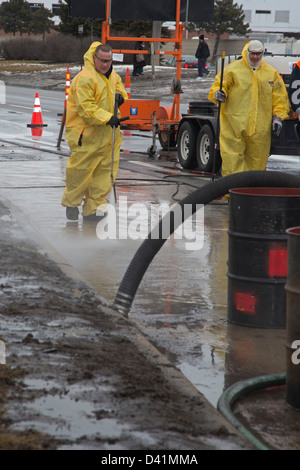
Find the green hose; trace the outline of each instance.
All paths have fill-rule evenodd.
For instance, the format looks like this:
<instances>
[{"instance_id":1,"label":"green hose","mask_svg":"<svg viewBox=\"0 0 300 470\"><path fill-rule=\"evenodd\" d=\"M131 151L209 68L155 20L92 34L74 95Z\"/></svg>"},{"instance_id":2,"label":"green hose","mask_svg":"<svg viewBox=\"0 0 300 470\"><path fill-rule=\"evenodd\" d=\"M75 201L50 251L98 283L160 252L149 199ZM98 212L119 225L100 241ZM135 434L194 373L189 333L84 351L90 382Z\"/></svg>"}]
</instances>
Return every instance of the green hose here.
<instances>
[{"instance_id":1,"label":"green hose","mask_svg":"<svg viewBox=\"0 0 300 470\"><path fill-rule=\"evenodd\" d=\"M242 424L235 416L232 410L232 407L236 400L246 395L247 393L259 390L272 386L283 385L286 383L286 373L281 373L277 374L265 375L238 382L227 389L220 397L217 404L217 408L224 417L245 437L256 447L260 450L271 450L258 439L248 430Z\"/></svg>"}]
</instances>

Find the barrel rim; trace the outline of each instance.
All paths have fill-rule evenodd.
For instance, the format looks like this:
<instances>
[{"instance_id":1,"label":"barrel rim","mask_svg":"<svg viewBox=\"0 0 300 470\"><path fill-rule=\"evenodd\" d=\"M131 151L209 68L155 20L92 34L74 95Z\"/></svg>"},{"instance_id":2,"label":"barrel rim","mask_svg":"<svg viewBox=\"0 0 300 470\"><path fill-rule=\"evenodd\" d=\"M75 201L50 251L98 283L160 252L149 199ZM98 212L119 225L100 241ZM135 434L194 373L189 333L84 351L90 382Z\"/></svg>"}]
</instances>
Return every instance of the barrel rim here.
<instances>
[{"instance_id":1,"label":"barrel rim","mask_svg":"<svg viewBox=\"0 0 300 470\"><path fill-rule=\"evenodd\" d=\"M254 196L263 197L261 196L270 197L300 197L300 188L270 187L244 187L242 188L234 188L229 190L229 193L233 194L241 195Z\"/></svg>"}]
</instances>

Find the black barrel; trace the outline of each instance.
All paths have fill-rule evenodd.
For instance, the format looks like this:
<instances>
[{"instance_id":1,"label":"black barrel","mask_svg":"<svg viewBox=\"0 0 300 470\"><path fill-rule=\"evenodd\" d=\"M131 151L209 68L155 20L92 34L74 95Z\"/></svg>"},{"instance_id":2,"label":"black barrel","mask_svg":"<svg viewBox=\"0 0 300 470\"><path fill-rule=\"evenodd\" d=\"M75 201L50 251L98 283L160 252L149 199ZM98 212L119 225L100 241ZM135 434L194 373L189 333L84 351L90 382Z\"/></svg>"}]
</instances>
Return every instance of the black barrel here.
<instances>
[{"instance_id":1,"label":"black barrel","mask_svg":"<svg viewBox=\"0 0 300 470\"><path fill-rule=\"evenodd\" d=\"M287 337L286 352L286 404L294 408L300 410L300 226L287 229L287 234L288 238L287 242L288 256L287 281L285 288L287 297L286 320Z\"/></svg>"},{"instance_id":2,"label":"black barrel","mask_svg":"<svg viewBox=\"0 0 300 470\"><path fill-rule=\"evenodd\" d=\"M287 229L300 225L300 188L268 188L251 187L230 190L230 209L228 253L228 320L233 323L246 326L268 328L285 328L286 322L286 294L284 288L287 276Z\"/></svg>"}]
</instances>

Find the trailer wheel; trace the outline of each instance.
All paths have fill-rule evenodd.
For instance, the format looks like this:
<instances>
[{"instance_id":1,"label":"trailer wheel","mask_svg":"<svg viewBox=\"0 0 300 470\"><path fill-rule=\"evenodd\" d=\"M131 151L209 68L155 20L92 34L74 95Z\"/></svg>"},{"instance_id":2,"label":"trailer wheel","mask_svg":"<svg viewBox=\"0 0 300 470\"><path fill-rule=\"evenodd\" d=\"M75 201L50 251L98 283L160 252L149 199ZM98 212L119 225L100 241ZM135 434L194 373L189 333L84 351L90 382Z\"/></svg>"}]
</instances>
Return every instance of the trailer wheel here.
<instances>
[{"instance_id":1,"label":"trailer wheel","mask_svg":"<svg viewBox=\"0 0 300 470\"><path fill-rule=\"evenodd\" d=\"M196 154L197 162L198 166L201 171L209 172L212 170L213 164L214 151L215 139L214 133L209 125L204 125L201 129L198 135L196 146Z\"/></svg>"},{"instance_id":2,"label":"trailer wheel","mask_svg":"<svg viewBox=\"0 0 300 470\"><path fill-rule=\"evenodd\" d=\"M210 172L213 170L214 149L215 143L215 137L214 133L212 129L209 125L204 125L201 129L198 136L197 140L196 149L196 155L198 167L201 171ZM217 173L221 166L221 160L219 152L216 152L215 159L216 157L215 170Z\"/></svg>"},{"instance_id":3,"label":"trailer wheel","mask_svg":"<svg viewBox=\"0 0 300 470\"><path fill-rule=\"evenodd\" d=\"M183 168L188 169L192 169L197 166L196 155L196 131L194 127L190 122L186 121L182 125L179 130L177 140L177 148L178 158L179 162Z\"/></svg>"},{"instance_id":4,"label":"trailer wheel","mask_svg":"<svg viewBox=\"0 0 300 470\"><path fill-rule=\"evenodd\" d=\"M159 140L160 144L163 149L167 149L176 147L176 132L174 129L170 129L170 131L164 130L160 131L159 134Z\"/></svg>"}]
</instances>

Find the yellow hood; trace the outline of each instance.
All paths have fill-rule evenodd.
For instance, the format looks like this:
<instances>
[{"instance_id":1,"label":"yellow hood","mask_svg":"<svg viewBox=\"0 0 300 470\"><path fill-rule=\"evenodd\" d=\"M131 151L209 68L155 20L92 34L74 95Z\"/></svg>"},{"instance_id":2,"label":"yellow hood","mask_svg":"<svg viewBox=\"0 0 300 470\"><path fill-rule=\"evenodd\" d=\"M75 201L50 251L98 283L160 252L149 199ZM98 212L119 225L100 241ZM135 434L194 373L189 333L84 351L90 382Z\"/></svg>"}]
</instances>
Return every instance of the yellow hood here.
<instances>
[{"instance_id":1,"label":"yellow hood","mask_svg":"<svg viewBox=\"0 0 300 470\"><path fill-rule=\"evenodd\" d=\"M249 59L248 49L250 41L247 43L246 43L242 51L242 55L243 59L249 68L252 68L250 63L249 62L248 57ZM263 59L261 59L257 67L255 68L258 68L265 63Z\"/></svg>"},{"instance_id":2,"label":"yellow hood","mask_svg":"<svg viewBox=\"0 0 300 470\"><path fill-rule=\"evenodd\" d=\"M88 66L92 65L93 68L95 68L94 63L93 57L95 53L96 48L100 45L101 45L101 42L96 41L92 43L88 50L84 55L84 66Z\"/></svg>"}]
</instances>

